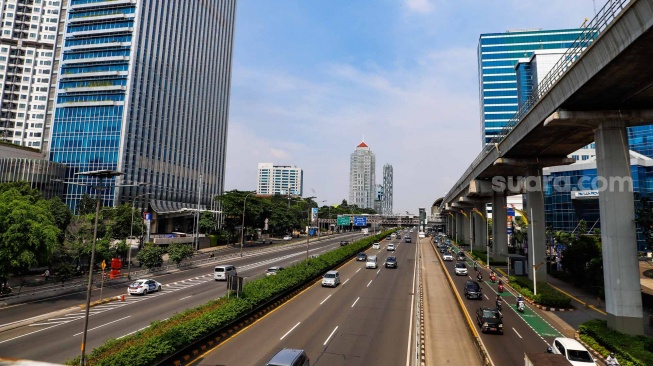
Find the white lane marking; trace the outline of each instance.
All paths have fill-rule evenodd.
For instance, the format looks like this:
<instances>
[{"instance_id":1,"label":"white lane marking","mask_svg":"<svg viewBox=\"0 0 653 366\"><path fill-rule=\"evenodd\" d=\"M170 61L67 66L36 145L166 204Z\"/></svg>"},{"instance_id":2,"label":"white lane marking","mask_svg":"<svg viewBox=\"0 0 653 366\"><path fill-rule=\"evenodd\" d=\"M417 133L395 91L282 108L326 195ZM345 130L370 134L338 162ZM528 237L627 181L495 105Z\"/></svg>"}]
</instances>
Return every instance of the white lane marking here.
<instances>
[{"instance_id":1,"label":"white lane marking","mask_svg":"<svg viewBox=\"0 0 653 366\"><path fill-rule=\"evenodd\" d=\"M485 294L484 293L484 297L488 300L489 300L488 296Z\"/></svg>"},{"instance_id":2,"label":"white lane marking","mask_svg":"<svg viewBox=\"0 0 653 366\"><path fill-rule=\"evenodd\" d=\"M518 335L520 339L523 339L521 335L514 329L516 328L512 328L514 332Z\"/></svg>"},{"instance_id":3,"label":"white lane marking","mask_svg":"<svg viewBox=\"0 0 653 366\"><path fill-rule=\"evenodd\" d=\"M412 288L411 303L411 308L409 326L408 340L407 351L406 366L411 366L411 357L412 351L411 347L413 326L413 318L415 307L415 284L419 254L419 245L415 245L415 253L414 268Z\"/></svg>"},{"instance_id":4,"label":"white lane marking","mask_svg":"<svg viewBox=\"0 0 653 366\"><path fill-rule=\"evenodd\" d=\"M122 320L126 319L131 317L131 315L130 315L110 322L93 328L87 330L87 331L91 331L105 326ZM73 335L74 336L80 335L84 332L80 332Z\"/></svg>"},{"instance_id":5,"label":"white lane marking","mask_svg":"<svg viewBox=\"0 0 653 366\"><path fill-rule=\"evenodd\" d=\"M129 333L117 338L118 339L120 339L128 336L132 334L136 333L149 327L150 326L146 326L144 327L139 329L135 331Z\"/></svg>"},{"instance_id":6,"label":"white lane marking","mask_svg":"<svg viewBox=\"0 0 653 366\"><path fill-rule=\"evenodd\" d=\"M357 273L363 268L359 268L356 272Z\"/></svg>"},{"instance_id":7,"label":"white lane marking","mask_svg":"<svg viewBox=\"0 0 653 366\"><path fill-rule=\"evenodd\" d=\"M188 298L192 297L192 295L190 295L179 299L180 301Z\"/></svg>"},{"instance_id":8,"label":"white lane marking","mask_svg":"<svg viewBox=\"0 0 653 366\"><path fill-rule=\"evenodd\" d=\"M381 269L380 268L377 272L377 274L379 274Z\"/></svg>"},{"instance_id":9,"label":"white lane marking","mask_svg":"<svg viewBox=\"0 0 653 366\"><path fill-rule=\"evenodd\" d=\"M344 285L350 280L348 279L344 281L343 284Z\"/></svg>"},{"instance_id":10,"label":"white lane marking","mask_svg":"<svg viewBox=\"0 0 653 366\"><path fill-rule=\"evenodd\" d=\"M2 341L0 341L0 344L7 342L24 337L30 335L58 326L58 325L59 324L55 325L37 330L33 332L28 333L12 338Z\"/></svg>"},{"instance_id":11,"label":"white lane marking","mask_svg":"<svg viewBox=\"0 0 653 366\"><path fill-rule=\"evenodd\" d=\"M298 261L299 260L293 260L295 261L291 261L290 263L294 263Z\"/></svg>"},{"instance_id":12,"label":"white lane marking","mask_svg":"<svg viewBox=\"0 0 653 366\"><path fill-rule=\"evenodd\" d=\"M299 326L301 322L299 322L294 326L286 333L279 339L282 340L289 334L298 326Z\"/></svg>"},{"instance_id":13,"label":"white lane marking","mask_svg":"<svg viewBox=\"0 0 653 366\"><path fill-rule=\"evenodd\" d=\"M326 340L323 345L325 345L326 346L329 341L336 331L337 331L338 327L337 325L335 328Z\"/></svg>"},{"instance_id":14,"label":"white lane marking","mask_svg":"<svg viewBox=\"0 0 653 366\"><path fill-rule=\"evenodd\" d=\"M351 306L353 308L359 300L361 298L359 297L358 297Z\"/></svg>"},{"instance_id":15,"label":"white lane marking","mask_svg":"<svg viewBox=\"0 0 653 366\"><path fill-rule=\"evenodd\" d=\"M332 295L330 295L326 297L320 304L321 305L329 299Z\"/></svg>"},{"instance_id":16,"label":"white lane marking","mask_svg":"<svg viewBox=\"0 0 653 366\"><path fill-rule=\"evenodd\" d=\"M370 280L368 284L367 285L368 288L370 285L373 281L374 280Z\"/></svg>"}]
</instances>

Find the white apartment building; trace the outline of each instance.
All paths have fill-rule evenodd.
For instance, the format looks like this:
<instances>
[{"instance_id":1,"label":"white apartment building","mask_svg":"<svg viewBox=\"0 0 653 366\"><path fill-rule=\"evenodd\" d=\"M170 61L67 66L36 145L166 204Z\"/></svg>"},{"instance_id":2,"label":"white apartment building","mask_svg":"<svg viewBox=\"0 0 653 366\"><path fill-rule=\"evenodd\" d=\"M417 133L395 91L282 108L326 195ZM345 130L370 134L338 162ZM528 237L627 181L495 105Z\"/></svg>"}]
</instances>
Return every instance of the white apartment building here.
<instances>
[{"instance_id":1,"label":"white apartment building","mask_svg":"<svg viewBox=\"0 0 653 366\"><path fill-rule=\"evenodd\" d=\"M262 195L290 195L303 196L303 170L295 166L279 165L275 165L272 163L258 163L258 173L257 194Z\"/></svg>"},{"instance_id":2,"label":"white apartment building","mask_svg":"<svg viewBox=\"0 0 653 366\"><path fill-rule=\"evenodd\" d=\"M365 142L361 142L350 156L350 172L349 199L348 204L352 205L356 205L361 208L375 208L374 203L376 197L375 170L375 156L368 146Z\"/></svg>"},{"instance_id":3,"label":"white apartment building","mask_svg":"<svg viewBox=\"0 0 653 366\"><path fill-rule=\"evenodd\" d=\"M48 110L48 95L52 81L52 71L54 62L58 28L62 4L62 0L0 0L2 15L0 27L0 91L0 140L19 145L41 149Z\"/></svg>"}]
</instances>

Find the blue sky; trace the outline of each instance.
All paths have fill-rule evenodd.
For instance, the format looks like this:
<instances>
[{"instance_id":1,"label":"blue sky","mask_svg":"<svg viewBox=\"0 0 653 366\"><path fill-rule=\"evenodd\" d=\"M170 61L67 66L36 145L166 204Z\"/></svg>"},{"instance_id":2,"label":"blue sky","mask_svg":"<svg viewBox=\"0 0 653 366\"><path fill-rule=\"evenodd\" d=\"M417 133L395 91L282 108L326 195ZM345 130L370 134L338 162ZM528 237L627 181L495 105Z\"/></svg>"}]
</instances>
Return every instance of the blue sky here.
<instances>
[{"instance_id":1,"label":"blue sky","mask_svg":"<svg viewBox=\"0 0 653 366\"><path fill-rule=\"evenodd\" d=\"M266 162L299 166L304 170L304 194L335 205L348 197L349 157L363 137L376 156L377 183L381 183L382 166L387 162L394 167L394 211L416 213L419 207L427 207L446 193L479 153L481 147L476 48L480 34L527 28L557 29L579 27L585 19L594 17L593 0L377 0L373 1L299 0L239 0L237 10L225 189L256 190L257 163ZM598 10L606 0L596 0Z\"/></svg>"}]
</instances>

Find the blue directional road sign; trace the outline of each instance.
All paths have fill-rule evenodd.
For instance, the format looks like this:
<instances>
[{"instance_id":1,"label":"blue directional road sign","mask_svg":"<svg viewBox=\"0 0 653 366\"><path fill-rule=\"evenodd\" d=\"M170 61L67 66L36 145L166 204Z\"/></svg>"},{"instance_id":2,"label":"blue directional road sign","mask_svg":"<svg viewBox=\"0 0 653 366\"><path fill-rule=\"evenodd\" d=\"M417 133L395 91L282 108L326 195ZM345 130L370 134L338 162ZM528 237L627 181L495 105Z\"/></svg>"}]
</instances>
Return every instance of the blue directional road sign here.
<instances>
[{"instance_id":1,"label":"blue directional road sign","mask_svg":"<svg viewBox=\"0 0 653 366\"><path fill-rule=\"evenodd\" d=\"M367 226L367 217L361 216L354 216L354 220L353 225L356 226Z\"/></svg>"}]
</instances>

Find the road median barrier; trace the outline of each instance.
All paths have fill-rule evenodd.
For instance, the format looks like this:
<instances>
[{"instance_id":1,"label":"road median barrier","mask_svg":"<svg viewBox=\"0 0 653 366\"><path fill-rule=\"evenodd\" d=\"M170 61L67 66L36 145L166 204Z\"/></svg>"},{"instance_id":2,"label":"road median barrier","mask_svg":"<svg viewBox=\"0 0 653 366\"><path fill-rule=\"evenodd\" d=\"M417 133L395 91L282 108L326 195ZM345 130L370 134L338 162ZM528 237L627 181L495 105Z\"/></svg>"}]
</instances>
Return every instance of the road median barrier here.
<instances>
[{"instance_id":1,"label":"road median barrier","mask_svg":"<svg viewBox=\"0 0 653 366\"><path fill-rule=\"evenodd\" d=\"M465 319L468 326L468 330L473 339L480 357L484 365L489 366L494 366L494 365L476 329L476 327L467 312L462 299L456 290L452 279L447 270L444 262L433 242L431 241L431 245L441 265L442 270L450 286L451 290L457 301L458 306L461 313Z\"/></svg>"}]
</instances>

